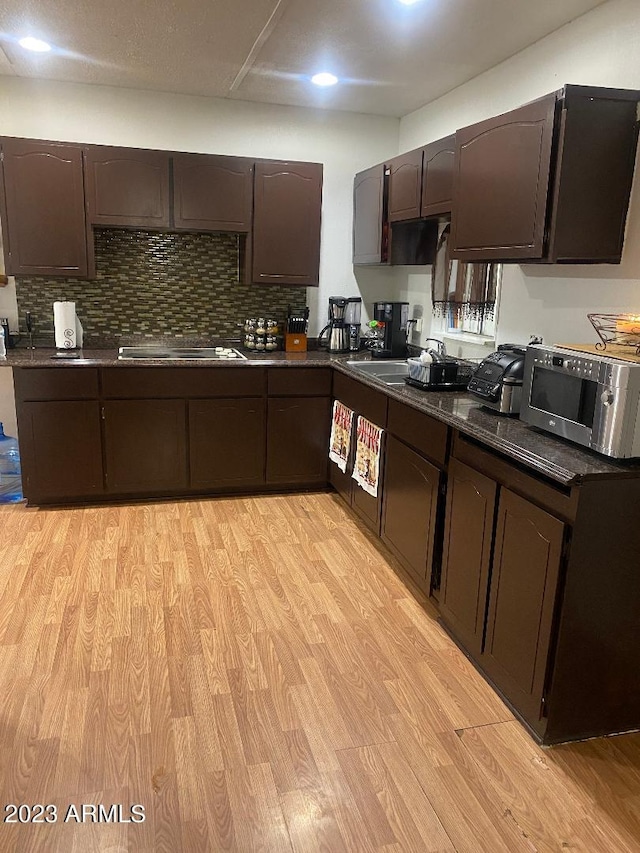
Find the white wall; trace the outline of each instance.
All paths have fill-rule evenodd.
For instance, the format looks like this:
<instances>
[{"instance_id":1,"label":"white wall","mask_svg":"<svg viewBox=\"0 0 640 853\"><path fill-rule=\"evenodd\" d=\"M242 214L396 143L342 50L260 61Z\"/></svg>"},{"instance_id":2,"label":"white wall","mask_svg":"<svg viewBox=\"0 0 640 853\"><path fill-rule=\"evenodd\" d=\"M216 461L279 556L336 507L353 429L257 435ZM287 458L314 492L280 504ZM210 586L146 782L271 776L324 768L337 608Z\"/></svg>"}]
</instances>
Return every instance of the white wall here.
<instances>
[{"instance_id":1,"label":"white wall","mask_svg":"<svg viewBox=\"0 0 640 853\"><path fill-rule=\"evenodd\" d=\"M399 125L398 119L323 110L317 110L114 88L0 77L0 134L57 140L283 159L307 160L324 163L324 176L320 288L308 288L307 298L312 312L310 330L314 334L325 321L329 295L359 295L351 261L352 184L355 172L397 153ZM373 299L364 291L365 303Z\"/></svg>"},{"instance_id":2,"label":"white wall","mask_svg":"<svg viewBox=\"0 0 640 853\"><path fill-rule=\"evenodd\" d=\"M487 72L400 120L400 153L446 135L461 127L511 109L569 83L640 89L640 3L636 0L610 0L602 5ZM595 342L595 335L586 318L588 312L640 311L640 180L636 177L628 219L623 261L620 266L598 265L594 267L577 265L544 267L505 265L500 314L497 335L499 341L526 342L532 334L542 335L546 342ZM422 299L429 314L429 279L426 274L407 276L406 286L415 301Z\"/></svg>"}]
</instances>

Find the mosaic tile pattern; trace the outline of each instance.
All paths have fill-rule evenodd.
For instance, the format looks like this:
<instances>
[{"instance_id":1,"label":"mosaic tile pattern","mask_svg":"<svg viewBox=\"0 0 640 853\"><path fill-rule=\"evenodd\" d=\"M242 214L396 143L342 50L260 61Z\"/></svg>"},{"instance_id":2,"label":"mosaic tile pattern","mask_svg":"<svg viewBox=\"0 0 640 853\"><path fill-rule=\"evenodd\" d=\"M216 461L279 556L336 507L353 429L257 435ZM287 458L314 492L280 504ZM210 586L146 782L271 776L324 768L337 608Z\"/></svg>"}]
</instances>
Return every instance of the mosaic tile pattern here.
<instances>
[{"instance_id":1,"label":"mosaic tile pattern","mask_svg":"<svg viewBox=\"0 0 640 853\"><path fill-rule=\"evenodd\" d=\"M300 309L306 302L305 288L295 287L246 285L239 282L239 263L238 238L235 234L177 233L161 233L141 230L95 229L96 279L90 281L71 278L16 277L16 288L21 331L25 332L24 317L26 311L32 311L35 335L39 338L53 337L53 301L73 300L85 331L85 347L105 339L126 342L130 339L236 339L241 335L237 324L247 317L272 317L281 321L286 317L288 304Z\"/></svg>"}]
</instances>

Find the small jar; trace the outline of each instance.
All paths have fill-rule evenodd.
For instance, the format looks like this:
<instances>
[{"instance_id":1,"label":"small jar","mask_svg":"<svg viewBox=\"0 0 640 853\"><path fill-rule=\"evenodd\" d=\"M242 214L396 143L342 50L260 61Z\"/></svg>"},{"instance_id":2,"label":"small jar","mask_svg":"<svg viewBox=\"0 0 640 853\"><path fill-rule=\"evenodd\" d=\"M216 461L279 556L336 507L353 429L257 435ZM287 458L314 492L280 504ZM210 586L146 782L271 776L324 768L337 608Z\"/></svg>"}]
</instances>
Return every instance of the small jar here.
<instances>
[{"instance_id":1,"label":"small jar","mask_svg":"<svg viewBox=\"0 0 640 853\"><path fill-rule=\"evenodd\" d=\"M258 318L255 331L257 335L266 335L266 322L264 318Z\"/></svg>"},{"instance_id":2,"label":"small jar","mask_svg":"<svg viewBox=\"0 0 640 853\"><path fill-rule=\"evenodd\" d=\"M273 351L277 350L278 346L277 340L274 335L267 335L266 339L265 348L268 351Z\"/></svg>"},{"instance_id":3,"label":"small jar","mask_svg":"<svg viewBox=\"0 0 640 853\"><path fill-rule=\"evenodd\" d=\"M266 324L266 331L268 335L276 336L279 332L279 329L277 321L273 319L267 319Z\"/></svg>"}]
</instances>

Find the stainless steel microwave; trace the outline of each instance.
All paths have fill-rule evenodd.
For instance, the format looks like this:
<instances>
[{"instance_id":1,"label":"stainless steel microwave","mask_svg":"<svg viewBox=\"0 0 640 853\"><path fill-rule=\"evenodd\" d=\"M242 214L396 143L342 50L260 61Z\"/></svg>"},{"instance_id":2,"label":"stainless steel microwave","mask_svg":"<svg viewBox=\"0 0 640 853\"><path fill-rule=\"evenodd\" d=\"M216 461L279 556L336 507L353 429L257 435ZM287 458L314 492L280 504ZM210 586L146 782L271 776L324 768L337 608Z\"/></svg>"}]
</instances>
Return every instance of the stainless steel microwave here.
<instances>
[{"instance_id":1,"label":"stainless steel microwave","mask_svg":"<svg viewBox=\"0 0 640 853\"><path fill-rule=\"evenodd\" d=\"M520 418L526 422L610 457L627 458L640 456L640 363L629 362L604 355L597 355L556 347L537 345L526 348Z\"/></svg>"}]
</instances>

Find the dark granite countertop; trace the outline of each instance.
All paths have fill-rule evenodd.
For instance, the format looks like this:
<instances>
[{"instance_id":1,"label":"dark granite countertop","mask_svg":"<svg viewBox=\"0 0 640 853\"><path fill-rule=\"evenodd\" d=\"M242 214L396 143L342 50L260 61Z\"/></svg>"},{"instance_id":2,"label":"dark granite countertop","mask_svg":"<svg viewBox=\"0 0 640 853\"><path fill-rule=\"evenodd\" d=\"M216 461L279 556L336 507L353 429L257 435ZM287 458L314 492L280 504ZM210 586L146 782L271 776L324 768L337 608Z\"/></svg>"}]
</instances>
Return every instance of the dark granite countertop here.
<instances>
[{"instance_id":1,"label":"dark granite countertop","mask_svg":"<svg viewBox=\"0 0 640 853\"><path fill-rule=\"evenodd\" d=\"M111 367L142 367L146 366L191 368L196 367L239 367L261 365L285 365L326 366L330 359L325 350L317 350L304 353L288 353L281 351L261 354L244 352L248 359L215 360L191 359L155 359L151 358L137 359L118 359L117 348L85 349L78 351L78 355L58 357L55 348L40 348L33 350L17 348L8 351L6 360L0 361L0 365L12 367L72 367L76 366Z\"/></svg>"},{"instance_id":2,"label":"dark granite countertop","mask_svg":"<svg viewBox=\"0 0 640 853\"><path fill-rule=\"evenodd\" d=\"M81 358L65 359L53 358L54 349L16 349L11 350L0 364L9 367L142 367L147 366L191 368L196 367L240 367L249 368L257 366L303 367L319 367L330 365L389 396L442 421L520 464L564 486L570 486L590 479L640 476L640 461L616 461L587 450L527 425L518 419L502 416L483 408L467 392L426 392L407 386L390 386L375 378L363 374L346 364L354 356L330 355L324 350L301 353L287 353L249 354L246 360L221 361L150 359L118 360L116 348L83 350ZM357 356L358 360L371 360L367 352Z\"/></svg>"}]
</instances>

